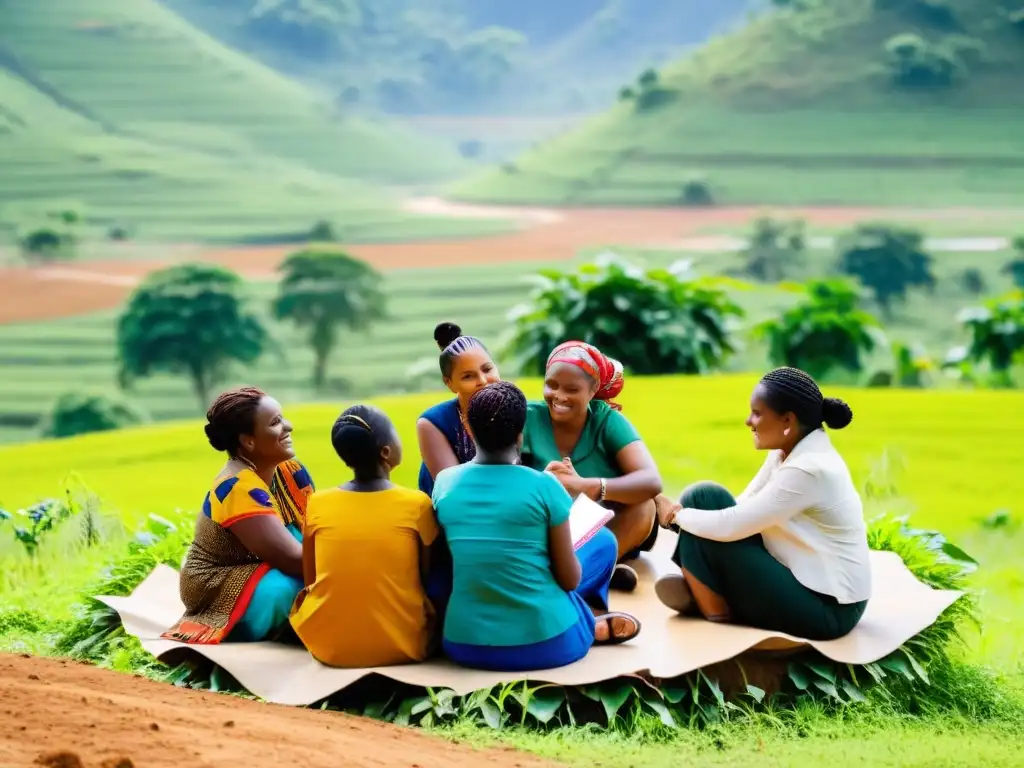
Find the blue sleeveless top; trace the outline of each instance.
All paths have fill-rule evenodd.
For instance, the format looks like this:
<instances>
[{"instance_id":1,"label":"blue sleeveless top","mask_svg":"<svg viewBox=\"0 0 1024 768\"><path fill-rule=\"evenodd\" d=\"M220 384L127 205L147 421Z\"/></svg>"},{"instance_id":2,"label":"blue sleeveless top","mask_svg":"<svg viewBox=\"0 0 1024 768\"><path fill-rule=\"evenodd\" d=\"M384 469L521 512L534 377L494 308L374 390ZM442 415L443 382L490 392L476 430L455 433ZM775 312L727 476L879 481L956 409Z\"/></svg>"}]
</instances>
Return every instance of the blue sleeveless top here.
<instances>
[{"instance_id":1,"label":"blue sleeveless top","mask_svg":"<svg viewBox=\"0 0 1024 768\"><path fill-rule=\"evenodd\" d=\"M425 419L433 425L443 434L459 462L463 464L473 459L475 455L475 445L463 426L460 416L457 397L431 407L422 414L420 418ZM428 495L432 495L434 481L425 463L421 462L418 483L419 490Z\"/></svg>"}]
</instances>

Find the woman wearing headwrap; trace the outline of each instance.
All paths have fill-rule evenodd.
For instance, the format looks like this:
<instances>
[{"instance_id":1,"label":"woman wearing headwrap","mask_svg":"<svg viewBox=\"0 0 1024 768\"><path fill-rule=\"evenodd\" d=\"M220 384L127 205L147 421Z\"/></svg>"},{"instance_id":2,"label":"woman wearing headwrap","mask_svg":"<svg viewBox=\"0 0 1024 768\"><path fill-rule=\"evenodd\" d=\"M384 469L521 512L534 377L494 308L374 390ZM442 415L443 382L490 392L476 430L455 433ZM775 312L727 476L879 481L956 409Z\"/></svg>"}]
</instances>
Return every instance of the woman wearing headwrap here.
<instances>
[{"instance_id":1,"label":"woman wearing headwrap","mask_svg":"<svg viewBox=\"0 0 1024 768\"><path fill-rule=\"evenodd\" d=\"M662 480L653 459L637 431L624 415L614 399L624 388L623 369L619 362L607 357L594 346L578 341L569 341L558 346L550 354L546 365L543 401L530 403L522 451L522 464L552 472L571 495L583 494L613 510L616 517L607 525L618 541L618 564L611 583L614 589L630 591L637 585L637 573L622 561L627 561L652 548L657 534L655 498L662 493Z\"/></svg>"}]
</instances>

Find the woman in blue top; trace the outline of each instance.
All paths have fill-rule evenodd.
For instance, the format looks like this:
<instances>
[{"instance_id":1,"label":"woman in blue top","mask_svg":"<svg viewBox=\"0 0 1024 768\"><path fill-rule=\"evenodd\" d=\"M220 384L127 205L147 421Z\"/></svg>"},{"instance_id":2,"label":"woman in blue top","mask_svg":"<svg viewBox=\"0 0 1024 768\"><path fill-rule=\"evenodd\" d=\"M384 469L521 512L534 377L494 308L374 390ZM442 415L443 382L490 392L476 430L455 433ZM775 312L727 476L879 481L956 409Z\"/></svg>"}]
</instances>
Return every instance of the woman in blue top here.
<instances>
[{"instance_id":1,"label":"woman in blue top","mask_svg":"<svg viewBox=\"0 0 1024 768\"><path fill-rule=\"evenodd\" d=\"M509 381L487 385L471 398L466 414L476 447L476 456L471 462L443 470L436 478L432 500L447 538L454 564L454 584L444 623L443 646L445 654L456 663L472 668L514 672L540 670L567 665L583 658L594 644L619 644L637 636L641 623L629 614L608 612L608 590L619 547L613 534L604 527L576 552L568 525L572 499L554 476L518 464L528 404L524 394Z\"/></svg>"},{"instance_id":2,"label":"woman in blue top","mask_svg":"<svg viewBox=\"0 0 1024 768\"><path fill-rule=\"evenodd\" d=\"M441 323L434 329L434 339L441 351L439 361L442 380L455 397L430 408L421 415L417 423L417 438L422 460L419 476L418 489L430 496L433 489L434 479L441 470L471 461L475 454L475 446L465 427L464 418L470 398L483 387L500 380L498 369L483 343L475 337L462 335L461 329L453 323Z\"/></svg>"}]
</instances>

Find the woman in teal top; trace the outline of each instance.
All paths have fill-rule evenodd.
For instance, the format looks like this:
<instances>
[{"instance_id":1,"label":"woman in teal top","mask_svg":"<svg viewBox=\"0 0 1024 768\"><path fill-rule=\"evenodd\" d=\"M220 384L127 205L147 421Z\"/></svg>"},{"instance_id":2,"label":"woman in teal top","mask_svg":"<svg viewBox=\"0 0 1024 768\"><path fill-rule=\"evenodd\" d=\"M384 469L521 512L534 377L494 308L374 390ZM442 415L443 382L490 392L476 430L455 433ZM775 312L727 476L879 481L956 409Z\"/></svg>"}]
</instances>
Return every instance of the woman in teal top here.
<instances>
[{"instance_id":1,"label":"woman in teal top","mask_svg":"<svg viewBox=\"0 0 1024 768\"><path fill-rule=\"evenodd\" d=\"M575 552L568 523L572 499L553 475L521 466L518 461L527 408L525 395L510 382L497 382L482 389L471 398L466 417L478 451L473 461L441 471L434 480L433 503L448 541L454 565L453 587L444 622L443 645L445 654L456 663L473 668L514 672L539 670L562 666L583 658L593 644L617 644L634 638L640 630L639 622L628 614L608 612L607 592L617 554L615 537L604 527Z\"/></svg>"},{"instance_id":2,"label":"woman in teal top","mask_svg":"<svg viewBox=\"0 0 1024 768\"><path fill-rule=\"evenodd\" d=\"M658 504L672 505L671 500L661 495L662 481L654 461L638 433L612 399L622 391L624 383L621 364L607 357L590 344L570 340L556 347L549 356L546 367L543 402L530 403L522 453L523 465L552 472L572 496L582 493L615 511L615 518L607 525L618 541L618 563L612 582L612 588L630 591L636 588L638 578L634 569L622 562L635 559L643 551L651 551L657 535L656 514Z\"/></svg>"}]
</instances>

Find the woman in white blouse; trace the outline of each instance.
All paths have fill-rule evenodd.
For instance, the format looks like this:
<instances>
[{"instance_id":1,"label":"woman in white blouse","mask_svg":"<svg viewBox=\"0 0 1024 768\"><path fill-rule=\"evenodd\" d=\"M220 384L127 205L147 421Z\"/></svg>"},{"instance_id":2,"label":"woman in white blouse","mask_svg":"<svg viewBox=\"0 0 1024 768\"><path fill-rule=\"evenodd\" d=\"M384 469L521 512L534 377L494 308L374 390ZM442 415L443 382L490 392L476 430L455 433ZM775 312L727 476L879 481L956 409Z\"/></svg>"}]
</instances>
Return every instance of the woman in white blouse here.
<instances>
[{"instance_id":1,"label":"woman in white blouse","mask_svg":"<svg viewBox=\"0 0 1024 768\"><path fill-rule=\"evenodd\" d=\"M825 398L809 374L794 368L779 368L765 375L754 390L746 425L752 430L755 448L771 451L760 471L736 500L722 485L701 482L684 490L680 505L659 511L661 526L680 531L675 561L682 571L659 579L655 590L663 603L681 613L772 630L814 640L833 639L847 634L860 621L871 593L871 574L862 504L847 467L823 427L842 429L852 421L852 410L841 399Z\"/></svg>"}]
</instances>

